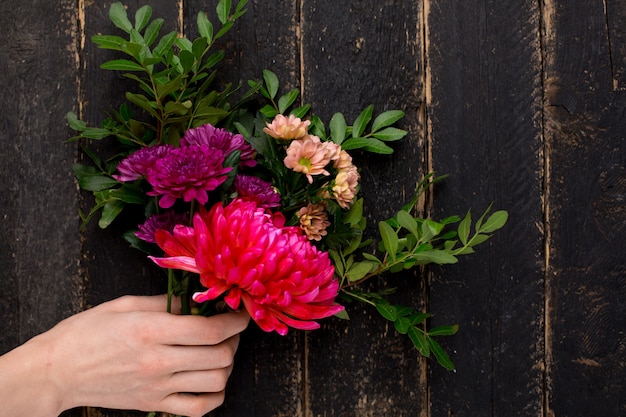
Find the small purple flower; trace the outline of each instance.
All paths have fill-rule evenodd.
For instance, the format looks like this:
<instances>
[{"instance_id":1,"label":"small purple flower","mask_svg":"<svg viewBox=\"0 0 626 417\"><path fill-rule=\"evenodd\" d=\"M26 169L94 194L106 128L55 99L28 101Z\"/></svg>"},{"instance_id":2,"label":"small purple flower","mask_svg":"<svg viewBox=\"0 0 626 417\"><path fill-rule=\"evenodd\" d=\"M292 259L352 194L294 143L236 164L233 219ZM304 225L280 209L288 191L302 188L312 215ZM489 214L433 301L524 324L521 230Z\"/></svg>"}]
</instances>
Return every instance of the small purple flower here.
<instances>
[{"instance_id":1,"label":"small purple flower","mask_svg":"<svg viewBox=\"0 0 626 417\"><path fill-rule=\"evenodd\" d=\"M280 206L281 197L270 183L253 176L241 175L237 175L235 179L234 184L238 195L243 198L247 198L257 202L258 207L269 208Z\"/></svg>"},{"instance_id":2,"label":"small purple flower","mask_svg":"<svg viewBox=\"0 0 626 417\"><path fill-rule=\"evenodd\" d=\"M224 155L221 151L210 148L206 145L191 145L172 149L165 155L156 161L147 174L147 179L154 189L146 194L154 196L162 196L159 201L159 206L163 208L171 208L177 199L183 198L187 203L195 199L201 204L205 204L209 201L207 192L215 189L226 180L228 171L232 171L232 167L223 167Z\"/></svg>"},{"instance_id":3,"label":"small purple flower","mask_svg":"<svg viewBox=\"0 0 626 417\"><path fill-rule=\"evenodd\" d=\"M256 165L255 159L256 154L252 147L246 141L242 134L234 134L224 129L217 128L210 124L206 124L195 128L187 130L184 136L181 140L181 146L196 145L207 145L212 148L221 150L226 157L236 150L241 151L240 158L240 166L251 167Z\"/></svg>"},{"instance_id":4,"label":"small purple flower","mask_svg":"<svg viewBox=\"0 0 626 417\"><path fill-rule=\"evenodd\" d=\"M156 243L155 236L156 230L165 230L170 233L172 233L176 225L183 224L188 220L186 215L183 213L177 213L170 209L169 211L159 214L152 215L142 224L138 226L138 230L135 234L138 238L150 243Z\"/></svg>"},{"instance_id":5,"label":"small purple flower","mask_svg":"<svg viewBox=\"0 0 626 417\"><path fill-rule=\"evenodd\" d=\"M156 161L160 159L172 149L170 145L162 145L158 146L145 147L138 150L128 156L118 164L117 169L121 175L113 175L114 178L122 182L132 181L146 176L149 170L152 168Z\"/></svg>"}]
</instances>

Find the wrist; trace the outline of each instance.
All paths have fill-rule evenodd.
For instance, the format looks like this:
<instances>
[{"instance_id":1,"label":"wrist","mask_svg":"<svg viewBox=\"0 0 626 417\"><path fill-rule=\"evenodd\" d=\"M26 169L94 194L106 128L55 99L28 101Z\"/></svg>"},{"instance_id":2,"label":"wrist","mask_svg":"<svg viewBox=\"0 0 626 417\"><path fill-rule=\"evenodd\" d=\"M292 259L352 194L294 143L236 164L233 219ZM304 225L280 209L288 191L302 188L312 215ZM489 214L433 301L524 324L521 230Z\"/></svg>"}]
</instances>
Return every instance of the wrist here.
<instances>
[{"instance_id":1,"label":"wrist","mask_svg":"<svg viewBox=\"0 0 626 417\"><path fill-rule=\"evenodd\" d=\"M30 417L41 416L56 416L66 409L63 406L63 396L62 387L51 378L50 371L51 365L46 344L41 335L40 335L0 357L0 401L3 405L0 409L0 417L4 417L3 411L10 412L11 417L26 416Z\"/></svg>"}]
</instances>

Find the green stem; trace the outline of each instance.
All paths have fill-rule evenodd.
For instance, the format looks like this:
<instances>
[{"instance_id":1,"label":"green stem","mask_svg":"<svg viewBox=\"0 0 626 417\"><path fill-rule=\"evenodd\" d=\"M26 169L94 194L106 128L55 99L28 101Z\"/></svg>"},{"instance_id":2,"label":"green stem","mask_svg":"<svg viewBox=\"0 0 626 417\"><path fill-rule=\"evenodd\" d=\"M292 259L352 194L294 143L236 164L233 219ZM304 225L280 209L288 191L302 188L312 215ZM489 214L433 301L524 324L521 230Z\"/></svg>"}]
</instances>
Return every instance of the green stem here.
<instances>
[{"instance_id":1,"label":"green stem","mask_svg":"<svg viewBox=\"0 0 626 417\"><path fill-rule=\"evenodd\" d=\"M173 294L174 280L174 272L172 269L168 269L168 287L167 296L168 294L167 303L167 312L171 313L171 307Z\"/></svg>"}]
</instances>

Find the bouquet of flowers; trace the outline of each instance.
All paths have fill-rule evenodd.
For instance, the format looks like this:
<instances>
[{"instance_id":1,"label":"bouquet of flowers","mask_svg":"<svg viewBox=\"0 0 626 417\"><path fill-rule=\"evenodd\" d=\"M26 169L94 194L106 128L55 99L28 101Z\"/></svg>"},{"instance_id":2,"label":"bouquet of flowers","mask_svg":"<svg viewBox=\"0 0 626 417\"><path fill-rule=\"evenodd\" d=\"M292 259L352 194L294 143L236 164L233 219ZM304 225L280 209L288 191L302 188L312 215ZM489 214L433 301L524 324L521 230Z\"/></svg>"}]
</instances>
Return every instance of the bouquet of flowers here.
<instances>
[{"instance_id":1,"label":"bouquet of flowers","mask_svg":"<svg viewBox=\"0 0 626 417\"><path fill-rule=\"evenodd\" d=\"M133 207L141 207L144 214L136 229L124 234L131 246L147 252L151 260L167 271L169 296L182 296L184 313L213 315L225 308L246 309L261 329L285 335L289 328L311 330L319 327L318 320L331 316L348 319L344 304L353 301L370 304L402 334L407 334L420 354L434 357L443 366L452 370L454 365L434 337L455 334L457 325L427 328L429 314L388 301L393 288L365 289L364 283L380 274L393 273L432 263L449 264L457 262L459 255L469 254L507 222L507 212L486 210L473 224L469 211L463 218L454 215L438 221L413 215L420 195L441 178L428 174L419 184L414 197L391 218L378 222L379 237L365 238L366 220L363 215L364 200L358 196L360 174L349 152L392 153L391 142L401 140L407 133L395 126L405 114L398 109L375 114L373 106L367 106L349 126L342 114L336 112L327 124L313 113L309 105L298 103L298 90L282 92L276 75L267 69L258 80L249 80L245 86L220 85L216 68L225 53L214 46L245 12L246 0L233 5L227 0L219 0L216 10L219 24L214 25L204 13L197 14L198 39L190 40L174 32L160 36L163 19L153 19L150 5L137 9L132 23L122 3L111 4L109 18L124 35L96 35L92 39L100 48L118 51L122 57L101 64L102 69L120 71L138 87L125 94L126 102L109 114L100 127L90 127L71 111L66 118L90 160L89 165L75 164L74 171L81 188L94 192L95 206L82 216L84 224L99 214L98 226L105 228ZM104 158L84 143L114 137L111 156Z\"/></svg>"}]
</instances>

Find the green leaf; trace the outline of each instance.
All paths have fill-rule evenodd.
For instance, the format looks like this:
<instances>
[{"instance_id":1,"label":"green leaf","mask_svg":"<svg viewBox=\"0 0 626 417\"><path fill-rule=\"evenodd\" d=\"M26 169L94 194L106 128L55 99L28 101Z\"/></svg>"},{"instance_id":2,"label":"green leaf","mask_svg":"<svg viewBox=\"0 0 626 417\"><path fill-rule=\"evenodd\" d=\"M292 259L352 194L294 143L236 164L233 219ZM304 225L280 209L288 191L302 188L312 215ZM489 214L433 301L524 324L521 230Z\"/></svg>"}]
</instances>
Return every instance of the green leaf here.
<instances>
[{"instance_id":1,"label":"green leaf","mask_svg":"<svg viewBox=\"0 0 626 417\"><path fill-rule=\"evenodd\" d=\"M127 13L125 8L121 2L116 2L111 5L109 11L109 18L114 24L114 25L129 34L133 28L132 24L128 18Z\"/></svg>"},{"instance_id":2,"label":"green leaf","mask_svg":"<svg viewBox=\"0 0 626 417\"><path fill-rule=\"evenodd\" d=\"M121 212L123 209L125 204L118 200L114 200L108 202L104 204L102 212L101 217L98 223L99 227L103 229L109 226L113 221Z\"/></svg>"},{"instance_id":3,"label":"green leaf","mask_svg":"<svg viewBox=\"0 0 626 417\"><path fill-rule=\"evenodd\" d=\"M67 113L66 118L67 122L71 129L81 132L81 131L85 130L86 126L85 122L78 119L78 117L76 113L70 111L70 112Z\"/></svg>"},{"instance_id":4,"label":"green leaf","mask_svg":"<svg viewBox=\"0 0 626 417\"><path fill-rule=\"evenodd\" d=\"M335 113L332 117L329 123L330 133L332 141L337 144L342 144L346 136L347 127L345 119L342 113Z\"/></svg>"},{"instance_id":5,"label":"green leaf","mask_svg":"<svg viewBox=\"0 0 626 417\"><path fill-rule=\"evenodd\" d=\"M290 106L294 103L297 98L299 94L299 89L292 89L286 94L280 97L278 101L278 109L279 113L284 114Z\"/></svg>"},{"instance_id":6,"label":"green leaf","mask_svg":"<svg viewBox=\"0 0 626 417\"><path fill-rule=\"evenodd\" d=\"M385 301L385 302L376 303L376 308L381 315L388 320L393 321L394 321L398 318L397 315L397 311L396 307L390 304Z\"/></svg>"},{"instance_id":7,"label":"green leaf","mask_svg":"<svg viewBox=\"0 0 626 417\"><path fill-rule=\"evenodd\" d=\"M230 14L231 6L231 1L229 0L220 0L217 5L216 10L219 21L224 25L228 20Z\"/></svg>"},{"instance_id":8,"label":"green leaf","mask_svg":"<svg viewBox=\"0 0 626 417\"><path fill-rule=\"evenodd\" d=\"M278 91L279 85L279 81L277 77L274 73L269 70L265 69L263 72L263 77L270 97L270 99L274 99Z\"/></svg>"},{"instance_id":9,"label":"green leaf","mask_svg":"<svg viewBox=\"0 0 626 417\"><path fill-rule=\"evenodd\" d=\"M175 42L177 37L177 32L173 31L163 36L160 40L156 47L154 48L153 53L156 56L162 56L166 54L166 52L170 50L172 46Z\"/></svg>"},{"instance_id":10,"label":"green leaf","mask_svg":"<svg viewBox=\"0 0 626 417\"><path fill-rule=\"evenodd\" d=\"M382 240L385 249L391 258L395 260L397 248L398 248L398 236L389 224L381 221L378 225L379 225L379 230Z\"/></svg>"},{"instance_id":11,"label":"green leaf","mask_svg":"<svg viewBox=\"0 0 626 417\"><path fill-rule=\"evenodd\" d=\"M394 321L394 325L397 331L402 334L407 334L410 327L411 327L411 323L409 318L405 317L399 317L398 319Z\"/></svg>"},{"instance_id":12,"label":"green leaf","mask_svg":"<svg viewBox=\"0 0 626 417\"><path fill-rule=\"evenodd\" d=\"M415 326L411 326L408 330L408 335L410 339L415 347L423 356L428 357L430 356L430 347L428 342L422 331Z\"/></svg>"},{"instance_id":13,"label":"green leaf","mask_svg":"<svg viewBox=\"0 0 626 417\"><path fill-rule=\"evenodd\" d=\"M133 204L146 204L146 196L145 192L138 187L129 185L127 184L123 184L122 187L112 190L111 191L110 196L114 198L118 199L126 203Z\"/></svg>"},{"instance_id":14,"label":"green leaf","mask_svg":"<svg viewBox=\"0 0 626 417\"><path fill-rule=\"evenodd\" d=\"M442 326L437 326L429 330L428 333L429 336L447 336L456 334L460 326L456 325L440 325Z\"/></svg>"},{"instance_id":15,"label":"green leaf","mask_svg":"<svg viewBox=\"0 0 626 417\"><path fill-rule=\"evenodd\" d=\"M112 135L114 133L110 131L110 130L102 128L95 128L87 127L81 133L83 137L91 139L98 140L103 139Z\"/></svg>"},{"instance_id":16,"label":"green leaf","mask_svg":"<svg viewBox=\"0 0 626 417\"><path fill-rule=\"evenodd\" d=\"M144 71L144 68L139 64L135 62L129 60L123 59L114 60L108 61L100 65L100 68L108 70L134 71Z\"/></svg>"},{"instance_id":17,"label":"green leaf","mask_svg":"<svg viewBox=\"0 0 626 417\"><path fill-rule=\"evenodd\" d=\"M159 32L163 25L164 20L160 18L157 18L150 23L146 29L144 33L144 40L145 44L149 47L151 46L158 36Z\"/></svg>"},{"instance_id":18,"label":"green leaf","mask_svg":"<svg viewBox=\"0 0 626 417\"><path fill-rule=\"evenodd\" d=\"M489 233L497 230L503 227L508 219L508 211L501 210L493 213L485 222L480 229L480 232L485 233Z\"/></svg>"},{"instance_id":19,"label":"green leaf","mask_svg":"<svg viewBox=\"0 0 626 417\"><path fill-rule=\"evenodd\" d=\"M376 132L383 128L391 125L402 118L406 114L400 110L391 110L382 113L376 117L372 125L372 132Z\"/></svg>"},{"instance_id":20,"label":"green leaf","mask_svg":"<svg viewBox=\"0 0 626 417\"><path fill-rule=\"evenodd\" d=\"M361 254L363 257L364 258L375 263L376 265L380 265L383 263L377 257L369 253L365 252Z\"/></svg>"},{"instance_id":21,"label":"green leaf","mask_svg":"<svg viewBox=\"0 0 626 417\"><path fill-rule=\"evenodd\" d=\"M359 198L354 202L349 210L346 214L343 219L344 224L348 224L352 227L356 226L360 222L363 217L363 205L364 201L363 198Z\"/></svg>"},{"instance_id":22,"label":"green leaf","mask_svg":"<svg viewBox=\"0 0 626 417\"><path fill-rule=\"evenodd\" d=\"M393 154L393 149L385 144L381 141L377 139L373 138L367 138L359 137L357 138L350 138L345 140L341 145L343 150L362 149L373 153L382 154Z\"/></svg>"},{"instance_id":23,"label":"green leaf","mask_svg":"<svg viewBox=\"0 0 626 417\"><path fill-rule=\"evenodd\" d=\"M446 251L442 250L438 250L434 249L434 250L425 251L416 253L410 256L415 260L420 261L421 264L428 263L434 263L440 265L457 263L458 259L453 255Z\"/></svg>"},{"instance_id":24,"label":"green leaf","mask_svg":"<svg viewBox=\"0 0 626 417\"><path fill-rule=\"evenodd\" d=\"M407 133L407 131L403 130L393 127L389 127L372 134L372 136L379 140L386 141L396 141L402 139Z\"/></svg>"},{"instance_id":25,"label":"green leaf","mask_svg":"<svg viewBox=\"0 0 626 417\"><path fill-rule=\"evenodd\" d=\"M374 105L370 105L364 109L353 123L353 127L352 132L353 137L358 137L362 136L368 123L369 123L372 117L373 113Z\"/></svg>"},{"instance_id":26,"label":"green leaf","mask_svg":"<svg viewBox=\"0 0 626 417\"><path fill-rule=\"evenodd\" d=\"M128 101L136 105L146 111L151 115L158 118L159 116L153 106L157 104L150 101L144 96L140 94L134 94L130 92L126 92L125 96Z\"/></svg>"},{"instance_id":27,"label":"green leaf","mask_svg":"<svg viewBox=\"0 0 626 417\"><path fill-rule=\"evenodd\" d=\"M471 246L475 246L483 243L488 240L491 236L492 235L482 234L477 234L471 238L470 243Z\"/></svg>"},{"instance_id":28,"label":"green leaf","mask_svg":"<svg viewBox=\"0 0 626 417\"><path fill-rule=\"evenodd\" d=\"M470 231L471 219L471 215L470 211L468 211L464 219L459 223L458 230L458 236L462 244L465 246L467 245Z\"/></svg>"},{"instance_id":29,"label":"green leaf","mask_svg":"<svg viewBox=\"0 0 626 417\"><path fill-rule=\"evenodd\" d=\"M88 191L99 191L107 189L117 185L119 183L114 179L104 175L87 175L79 178L78 184L80 188Z\"/></svg>"},{"instance_id":30,"label":"green leaf","mask_svg":"<svg viewBox=\"0 0 626 417\"><path fill-rule=\"evenodd\" d=\"M346 273L348 280L352 282L357 281L361 279L367 275L372 269L376 267L375 263L368 261L363 261L361 262L357 262L353 263Z\"/></svg>"},{"instance_id":31,"label":"green leaf","mask_svg":"<svg viewBox=\"0 0 626 417\"><path fill-rule=\"evenodd\" d=\"M437 360L440 365L449 370L454 370L455 366L447 354L439 344L438 342L431 338L429 338L428 341L433 354Z\"/></svg>"},{"instance_id":32,"label":"green leaf","mask_svg":"<svg viewBox=\"0 0 626 417\"><path fill-rule=\"evenodd\" d=\"M414 217L410 215L407 211L401 210L397 213L396 217L399 225L404 228L408 230L416 239L419 239L417 227L417 223Z\"/></svg>"},{"instance_id":33,"label":"green leaf","mask_svg":"<svg viewBox=\"0 0 626 417\"><path fill-rule=\"evenodd\" d=\"M135 29L140 32L147 25L150 20L152 13L152 9L149 5L145 5L139 8L135 14Z\"/></svg>"},{"instance_id":34,"label":"green leaf","mask_svg":"<svg viewBox=\"0 0 626 417\"><path fill-rule=\"evenodd\" d=\"M198 12L197 20L198 32L202 37L206 38L209 45L212 41L213 35L213 26L207 17L206 13L202 11Z\"/></svg>"}]
</instances>

